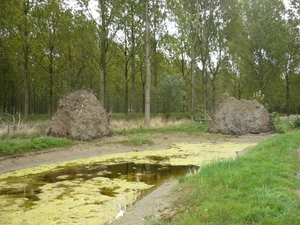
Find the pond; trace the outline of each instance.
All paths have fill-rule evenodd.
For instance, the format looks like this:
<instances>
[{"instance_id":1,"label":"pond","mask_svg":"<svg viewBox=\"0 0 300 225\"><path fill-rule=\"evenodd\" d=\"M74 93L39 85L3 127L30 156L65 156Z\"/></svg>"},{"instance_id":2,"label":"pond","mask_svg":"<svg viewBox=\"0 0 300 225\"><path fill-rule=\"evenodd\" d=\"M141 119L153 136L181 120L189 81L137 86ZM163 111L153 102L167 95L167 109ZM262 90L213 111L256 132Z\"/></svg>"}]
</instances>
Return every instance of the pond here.
<instances>
[{"instance_id":1,"label":"pond","mask_svg":"<svg viewBox=\"0 0 300 225\"><path fill-rule=\"evenodd\" d=\"M193 144L183 143L170 145L168 149L147 151L131 152L100 156L23 169L11 172L0 174L0 224L39 224L41 220L46 224L104 224L114 220L122 208L130 206L142 196L169 179L174 179L196 171L200 166L213 160L219 160L236 157L236 152L254 145L246 143L241 144L231 143L218 144L210 143Z\"/></svg>"}]
</instances>

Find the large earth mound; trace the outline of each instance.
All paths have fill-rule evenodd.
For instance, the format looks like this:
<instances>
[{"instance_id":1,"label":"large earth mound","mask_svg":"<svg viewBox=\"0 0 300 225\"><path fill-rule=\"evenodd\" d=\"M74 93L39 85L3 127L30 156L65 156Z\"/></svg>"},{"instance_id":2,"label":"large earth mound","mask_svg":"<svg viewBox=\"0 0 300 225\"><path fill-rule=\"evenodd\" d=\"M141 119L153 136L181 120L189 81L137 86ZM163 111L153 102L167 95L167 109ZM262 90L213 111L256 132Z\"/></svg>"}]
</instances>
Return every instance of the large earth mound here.
<instances>
[{"instance_id":1,"label":"large earth mound","mask_svg":"<svg viewBox=\"0 0 300 225\"><path fill-rule=\"evenodd\" d=\"M74 92L69 93L61 98L58 105L58 110L52 120L49 129L48 127L47 135L58 137L64 137L72 139L81 140L89 140L111 135L112 131L110 125L110 115L106 113L105 109L101 105L94 94L90 89L83 88Z\"/></svg>"},{"instance_id":2,"label":"large earth mound","mask_svg":"<svg viewBox=\"0 0 300 225\"><path fill-rule=\"evenodd\" d=\"M269 113L262 104L259 103L255 100L238 100L233 97L229 97L219 102L219 104L214 108L212 116L212 120L209 125L208 131L212 133L216 133L231 134L242 135L250 133L254 134L263 133L269 132L275 130Z\"/></svg>"}]
</instances>

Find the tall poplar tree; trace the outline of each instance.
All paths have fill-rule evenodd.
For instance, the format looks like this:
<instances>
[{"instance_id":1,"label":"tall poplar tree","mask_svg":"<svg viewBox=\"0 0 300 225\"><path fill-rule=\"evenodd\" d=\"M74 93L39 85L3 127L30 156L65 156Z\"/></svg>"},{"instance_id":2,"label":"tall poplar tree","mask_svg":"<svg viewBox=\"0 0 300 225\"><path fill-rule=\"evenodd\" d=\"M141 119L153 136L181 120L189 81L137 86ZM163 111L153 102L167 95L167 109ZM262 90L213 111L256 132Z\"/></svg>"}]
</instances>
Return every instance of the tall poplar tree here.
<instances>
[{"instance_id":1,"label":"tall poplar tree","mask_svg":"<svg viewBox=\"0 0 300 225\"><path fill-rule=\"evenodd\" d=\"M145 0L145 28L146 44L145 48L146 52L146 77L145 96L145 126L150 126L150 98L151 80L151 71L150 66L151 68L150 61L150 25L149 6L149 0Z\"/></svg>"}]
</instances>

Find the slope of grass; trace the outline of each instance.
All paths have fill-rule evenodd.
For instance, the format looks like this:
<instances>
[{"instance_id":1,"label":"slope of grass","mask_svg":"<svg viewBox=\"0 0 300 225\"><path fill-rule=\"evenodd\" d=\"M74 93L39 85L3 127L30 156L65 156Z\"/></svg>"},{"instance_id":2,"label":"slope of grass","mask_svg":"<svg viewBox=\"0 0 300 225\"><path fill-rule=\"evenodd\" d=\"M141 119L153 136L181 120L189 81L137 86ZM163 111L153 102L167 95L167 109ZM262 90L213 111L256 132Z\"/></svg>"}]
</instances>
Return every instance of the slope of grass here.
<instances>
[{"instance_id":1,"label":"slope of grass","mask_svg":"<svg viewBox=\"0 0 300 225\"><path fill-rule=\"evenodd\" d=\"M72 141L66 139L49 137L39 137L41 138L28 139L9 139L2 141L0 141L0 156L5 156L19 153L23 153L31 151L37 151L53 147L61 147L68 146L72 145Z\"/></svg>"},{"instance_id":2,"label":"slope of grass","mask_svg":"<svg viewBox=\"0 0 300 225\"><path fill-rule=\"evenodd\" d=\"M48 120L38 120L28 124L12 125L0 126L0 156L4 156L41 150L54 147L63 147L72 145L72 141L65 139L60 138L46 137L46 129L49 125L50 121Z\"/></svg>"},{"instance_id":3,"label":"slope of grass","mask_svg":"<svg viewBox=\"0 0 300 225\"><path fill-rule=\"evenodd\" d=\"M276 136L260 144L243 156L236 159L222 162L217 162L206 165L201 168L200 172L194 175L180 179L179 185L181 196L177 203L181 212L170 222L163 222L158 224L193 224L197 225L202 224L231 224L284 224L295 225L299 224L300 218L300 198L295 192L296 189L300 189L300 181L296 177L300 167L298 150L300 145L300 132L290 133Z\"/></svg>"}]
</instances>

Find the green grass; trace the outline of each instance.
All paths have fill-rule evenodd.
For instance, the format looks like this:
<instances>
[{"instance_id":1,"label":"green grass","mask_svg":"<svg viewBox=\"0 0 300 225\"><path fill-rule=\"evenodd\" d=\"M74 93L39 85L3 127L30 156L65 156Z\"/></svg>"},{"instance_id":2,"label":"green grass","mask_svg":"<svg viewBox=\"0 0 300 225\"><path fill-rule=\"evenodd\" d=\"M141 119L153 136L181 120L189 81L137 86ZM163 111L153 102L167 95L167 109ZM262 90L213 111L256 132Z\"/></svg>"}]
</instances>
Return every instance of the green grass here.
<instances>
[{"instance_id":1,"label":"green grass","mask_svg":"<svg viewBox=\"0 0 300 225\"><path fill-rule=\"evenodd\" d=\"M274 125L274 131L277 133L286 133L299 128L300 126L300 119L298 115L295 115L287 117L280 117L279 114L275 113L272 113L272 117Z\"/></svg>"},{"instance_id":2,"label":"green grass","mask_svg":"<svg viewBox=\"0 0 300 225\"><path fill-rule=\"evenodd\" d=\"M46 137L46 130L49 125L50 121L48 120L38 120L36 121L32 121L28 124L24 124L16 125L9 126L9 125L0 127L0 156L5 156L35 151L39 151L45 149L55 147L61 147L68 146L72 145L72 141L65 139L60 138Z\"/></svg>"},{"instance_id":3,"label":"green grass","mask_svg":"<svg viewBox=\"0 0 300 225\"><path fill-rule=\"evenodd\" d=\"M126 128L119 129L115 129L114 132L116 134L126 134L145 133L153 133L158 132L163 133L174 132L178 132L197 133L206 132L207 128L207 124L200 124L196 122L190 121L189 123L174 125L172 124L159 127L153 127L155 126L150 127L146 127L141 125L139 127L126 129Z\"/></svg>"},{"instance_id":4,"label":"green grass","mask_svg":"<svg viewBox=\"0 0 300 225\"><path fill-rule=\"evenodd\" d=\"M202 167L199 173L188 177L181 178L177 188L180 190L180 198L177 202L178 214L173 218L171 222L161 222L158 224L189 224L193 225L208 224L226 224L230 225L237 224L284 224L295 225L299 224L300 218L300 198L295 192L296 189L300 189L300 181L296 177L297 172L299 172L299 155L297 151L300 145L300 131L276 136L260 144L243 156L233 160L212 163Z\"/></svg>"},{"instance_id":5,"label":"green grass","mask_svg":"<svg viewBox=\"0 0 300 225\"><path fill-rule=\"evenodd\" d=\"M49 137L39 137L41 138L37 138L29 139L31 138L23 139L8 139L1 141L0 142L0 156L4 156L11 155L19 153L23 153L31 151L37 151L49 148L56 147L61 147L68 146L72 145L72 141L66 139Z\"/></svg>"},{"instance_id":6,"label":"green grass","mask_svg":"<svg viewBox=\"0 0 300 225\"><path fill-rule=\"evenodd\" d=\"M46 131L49 126L50 120L39 120L40 117L36 117L37 121L33 121L26 125L22 124L17 126L4 126L0 127L0 156L3 156L33 151L37 151L53 147L64 147L72 144L72 141L56 138L46 137ZM135 120L129 119L128 121L120 118L117 120L113 120L113 129L116 134L128 135L128 139L124 141L119 142L120 144L136 146L146 144L150 145L154 143L149 134L157 132L203 132L207 129L207 125L201 125L198 123L187 121L180 121L176 120L166 123L160 116L151 120L153 124L151 127L143 127L143 120L139 119Z\"/></svg>"},{"instance_id":7,"label":"green grass","mask_svg":"<svg viewBox=\"0 0 300 225\"><path fill-rule=\"evenodd\" d=\"M138 134L133 134L129 136L128 140L124 140L117 143L119 143L125 145L135 146L139 146L145 144L151 145L154 144L154 143L149 135L145 134L141 134L137 133Z\"/></svg>"}]
</instances>

